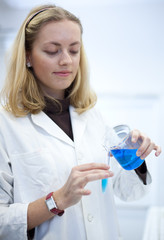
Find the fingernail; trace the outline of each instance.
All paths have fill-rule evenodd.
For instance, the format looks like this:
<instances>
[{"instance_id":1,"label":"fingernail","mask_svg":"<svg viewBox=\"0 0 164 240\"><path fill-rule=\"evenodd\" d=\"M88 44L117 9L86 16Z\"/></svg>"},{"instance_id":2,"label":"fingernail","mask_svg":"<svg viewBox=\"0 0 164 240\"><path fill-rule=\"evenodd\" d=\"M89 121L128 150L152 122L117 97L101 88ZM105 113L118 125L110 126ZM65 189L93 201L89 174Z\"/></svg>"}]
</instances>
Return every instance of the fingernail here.
<instances>
[{"instance_id":1,"label":"fingernail","mask_svg":"<svg viewBox=\"0 0 164 240\"><path fill-rule=\"evenodd\" d=\"M159 151L158 153L157 151L155 155L158 157L160 155Z\"/></svg>"},{"instance_id":2,"label":"fingernail","mask_svg":"<svg viewBox=\"0 0 164 240\"><path fill-rule=\"evenodd\" d=\"M105 175L105 178L110 176L109 172L108 174L107 172Z\"/></svg>"},{"instance_id":3,"label":"fingernail","mask_svg":"<svg viewBox=\"0 0 164 240\"><path fill-rule=\"evenodd\" d=\"M132 141L134 144L137 140L134 136L131 141Z\"/></svg>"},{"instance_id":4,"label":"fingernail","mask_svg":"<svg viewBox=\"0 0 164 240\"><path fill-rule=\"evenodd\" d=\"M141 154L140 150L139 152L138 150L136 153L137 156L140 156Z\"/></svg>"}]
</instances>

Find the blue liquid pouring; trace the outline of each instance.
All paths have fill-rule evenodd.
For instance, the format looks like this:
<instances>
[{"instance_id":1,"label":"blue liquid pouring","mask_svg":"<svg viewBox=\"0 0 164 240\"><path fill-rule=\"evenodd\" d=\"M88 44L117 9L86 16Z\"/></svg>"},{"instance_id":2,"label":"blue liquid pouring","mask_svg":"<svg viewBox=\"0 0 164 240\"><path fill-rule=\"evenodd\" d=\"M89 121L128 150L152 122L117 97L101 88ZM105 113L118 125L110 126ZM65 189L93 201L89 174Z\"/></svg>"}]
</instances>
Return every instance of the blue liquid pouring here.
<instances>
[{"instance_id":1,"label":"blue liquid pouring","mask_svg":"<svg viewBox=\"0 0 164 240\"><path fill-rule=\"evenodd\" d=\"M141 157L136 156L136 153L137 149L115 149L111 150L111 152L116 159L122 167L126 170L132 170L137 168L145 161L140 158Z\"/></svg>"}]
</instances>

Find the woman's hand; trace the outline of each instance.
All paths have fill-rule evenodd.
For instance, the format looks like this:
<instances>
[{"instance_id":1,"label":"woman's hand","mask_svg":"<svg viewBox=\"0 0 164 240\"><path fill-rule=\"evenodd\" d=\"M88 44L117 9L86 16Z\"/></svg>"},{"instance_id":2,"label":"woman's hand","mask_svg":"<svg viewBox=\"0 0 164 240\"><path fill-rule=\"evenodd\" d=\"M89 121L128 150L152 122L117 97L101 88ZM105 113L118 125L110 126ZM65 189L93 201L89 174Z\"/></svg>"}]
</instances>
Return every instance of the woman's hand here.
<instances>
[{"instance_id":1,"label":"woman's hand","mask_svg":"<svg viewBox=\"0 0 164 240\"><path fill-rule=\"evenodd\" d=\"M73 168L67 181L63 187L54 193L54 197L57 203L59 209L64 209L69 207L77 203L81 200L82 196L91 194L91 191L88 189L84 189L87 184L87 183L93 181L110 177L114 176L113 175L113 173L108 169L110 168L108 165L99 163L91 163L87 164L79 165Z\"/></svg>"},{"instance_id":2,"label":"woman's hand","mask_svg":"<svg viewBox=\"0 0 164 240\"><path fill-rule=\"evenodd\" d=\"M153 143L149 137L142 133L138 130L137 131L136 129L131 132L132 136L132 142L137 142L137 140L141 139L142 143L137 152L136 151L136 155L140 157L141 159L145 159L152 151L153 150L155 150L155 156L159 156L161 152L161 150L160 146L156 145L154 142Z\"/></svg>"}]
</instances>

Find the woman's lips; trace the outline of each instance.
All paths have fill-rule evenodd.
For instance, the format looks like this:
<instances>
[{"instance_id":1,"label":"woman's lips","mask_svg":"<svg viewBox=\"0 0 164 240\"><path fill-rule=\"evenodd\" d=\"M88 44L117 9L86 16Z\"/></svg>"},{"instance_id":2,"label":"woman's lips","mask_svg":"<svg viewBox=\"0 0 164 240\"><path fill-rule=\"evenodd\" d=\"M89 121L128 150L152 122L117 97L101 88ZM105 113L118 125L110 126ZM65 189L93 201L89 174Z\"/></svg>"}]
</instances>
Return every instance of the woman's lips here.
<instances>
[{"instance_id":1,"label":"woman's lips","mask_svg":"<svg viewBox=\"0 0 164 240\"><path fill-rule=\"evenodd\" d=\"M54 74L58 76L65 77L69 76L71 73L70 71L63 71L59 72L54 72Z\"/></svg>"}]
</instances>

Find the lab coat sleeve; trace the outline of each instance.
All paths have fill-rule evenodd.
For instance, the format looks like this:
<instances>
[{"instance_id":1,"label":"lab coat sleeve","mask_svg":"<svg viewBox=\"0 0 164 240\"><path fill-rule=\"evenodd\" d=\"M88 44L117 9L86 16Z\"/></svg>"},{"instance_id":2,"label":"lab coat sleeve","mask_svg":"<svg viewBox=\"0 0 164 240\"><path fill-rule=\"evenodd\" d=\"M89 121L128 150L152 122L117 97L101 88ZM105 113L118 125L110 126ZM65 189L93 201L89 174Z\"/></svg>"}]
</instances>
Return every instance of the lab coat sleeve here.
<instances>
[{"instance_id":1,"label":"lab coat sleeve","mask_svg":"<svg viewBox=\"0 0 164 240\"><path fill-rule=\"evenodd\" d=\"M146 195L150 188L152 182L150 173L147 171L146 181L146 185L144 185L142 180L139 177L134 170L128 171L121 168L114 158L111 159L112 171L114 172L113 183L113 187L115 195L119 198L124 201L132 201L137 200L141 198Z\"/></svg>"},{"instance_id":2,"label":"lab coat sleeve","mask_svg":"<svg viewBox=\"0 0 164 240\"><path fill-rule=\"evenodd\" d=\"M18 203L14 203L13 196L13 183L14 181L11 169L8 163L8 157L4 149L0 146L0 239L5 240L26 240L27 238L27 212L28 204Z\"/></svg>"}]
</instances>

